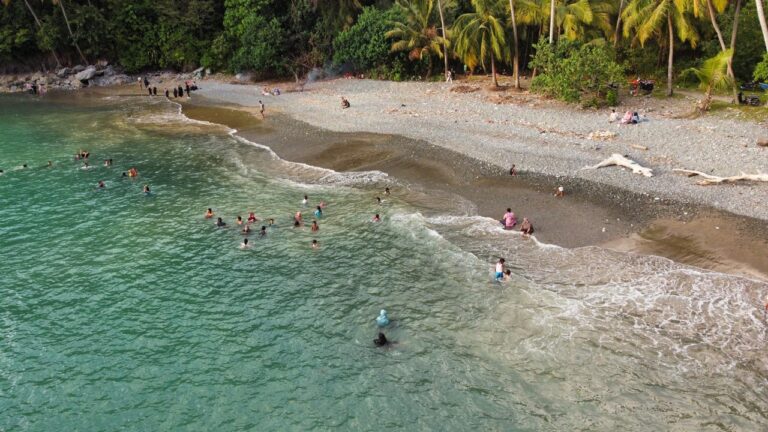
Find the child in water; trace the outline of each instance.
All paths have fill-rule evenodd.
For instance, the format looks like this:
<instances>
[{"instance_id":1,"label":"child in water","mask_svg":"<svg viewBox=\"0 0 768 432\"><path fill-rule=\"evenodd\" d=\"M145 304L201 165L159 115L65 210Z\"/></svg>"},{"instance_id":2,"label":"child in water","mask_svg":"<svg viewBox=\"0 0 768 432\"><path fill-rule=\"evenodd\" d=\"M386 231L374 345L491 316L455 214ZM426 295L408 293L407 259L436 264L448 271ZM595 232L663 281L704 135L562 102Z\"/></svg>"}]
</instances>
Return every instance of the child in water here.
<instances>
[{"instance_id":1,"label":"child in water","mask_svg":"<svg viewBox=\"0 0 768 432\"><path fill-rule=\"evenodd\" d=\"M311 227L311 231L313 232L317 232L319 229L319 225L318 227L317 221L313 221Z\"/></svg>"},{"instance_id":2,"label":"child in water","mask_svg":"<svg viewBox=\"0 0 768 432\"><path fill-rule=\"evenodd\" d=\"M503 280L504 274L504 268L505 260L504 258L500 258L498 262L496 263L495 268L495 278L498 282L499 281Z\"/></svg>"},{"instance_id":3,"label":"child in water","mask_svg":"<svg viewBox=\"0 0 768 432\"><path fill-rule=\"evenodd\" d=\"M208 208L205 214L204 215L205 218L208 219L212 218L214 215L214 213L211 208Z\"/></svg>"},{"instance_id":4,"label":"child in water","mask_svg":"<svg viewBox=\"0 0 768 432\"><path fill-rule=\"evenodd\" d=\"M381 218L379 214L378 213L376 214L375 215L372 220L374 222L380 222L381 220Z\"/></svg>"},{"instance_id":5,"label":"child in water","mask_svg":"<svg viewBox=\"0 0 768 432\"><path fill-rule=\"evenodd\" d=\"M319 244L317 240L315 239L313 239L311 245L312 248L315 249L319 249Z\"/></svg>"}]
</instances>

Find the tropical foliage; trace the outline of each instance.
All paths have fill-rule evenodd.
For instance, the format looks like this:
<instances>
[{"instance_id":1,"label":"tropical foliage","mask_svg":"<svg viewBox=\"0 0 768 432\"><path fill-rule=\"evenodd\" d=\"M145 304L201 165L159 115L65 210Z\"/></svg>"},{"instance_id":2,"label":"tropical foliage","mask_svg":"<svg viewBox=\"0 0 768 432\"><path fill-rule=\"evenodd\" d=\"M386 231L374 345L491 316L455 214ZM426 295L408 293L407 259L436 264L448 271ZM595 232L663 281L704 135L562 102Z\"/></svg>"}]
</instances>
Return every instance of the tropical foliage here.
<instances>
[{"instance_id":1,"label":"tropical foliage","mask_svg":"<svg viewBox=\"0 0 768 432\"><path fill-rule=\"evenodd\" d=\"M300 76L317 67L332 71L353 72L392 79L427 78L443 69L489 74L494 85L498 85L498 73L512 74L517 88L520 76L539 74L534 88L560 98L603 98L602 90L580 88L578 83L565 90L562 77L587 65L575 63L575 52L607 67L611 76L619 64L630 77L659 78L666 74L667 93L672 94L679 71L705 67L704 60L730 50L725 75L739 80L766 79L764 55L768 50L768 35L763 0L184 0L0 0L0 72L51 68L105 60L131 72L155 69L189 70L202 66L225 72L253 71L256 77ZM548 43L537 43L543 37ZM606 46L613 49L591 49Z\"/></svg>"}]
</instances>

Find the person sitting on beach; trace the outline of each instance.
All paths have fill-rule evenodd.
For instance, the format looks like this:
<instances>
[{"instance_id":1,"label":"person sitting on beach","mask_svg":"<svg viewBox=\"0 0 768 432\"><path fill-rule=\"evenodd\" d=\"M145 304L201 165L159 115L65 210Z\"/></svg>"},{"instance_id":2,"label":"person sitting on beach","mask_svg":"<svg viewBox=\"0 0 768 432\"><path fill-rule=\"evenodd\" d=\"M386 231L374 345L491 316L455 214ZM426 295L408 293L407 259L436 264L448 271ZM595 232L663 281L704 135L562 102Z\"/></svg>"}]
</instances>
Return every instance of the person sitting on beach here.
<instances>
[{"instance_id":1,"label":"person sitting on beach","mask_svg":"<svg viewBox=\"0 0 768 432\"><path fill-rule=\"evenodd\" d=\"M315 239L313 239L311 245L311 246L313 249L317 249L319 248L319 244L317 240Z\"/></svg>"},{"instance_id":2,"label":"person sitting on beach","mask_svg":"<svg viewBox=\"0 0 768 432\"><path fill-rule=\"evenodd\" d=\"M268 88L267 87L263 87L261 91L262 95L265 96L270 96L271 94Z\"/></svg>"},{"instance_id":3,"label":"person sitting on beach","mask_svg":"<svg viewBox=\"0 0 768 432\"><path fill-rule=\"evenodd\" d=\"M259 234L262 238L263 237L267 235L267 227L265 226L261 226L261 229Z\"/></svg>"},{"instance_id":4,"label":"person sitting on beach","mask_svg":"<svg viewBox=\"0 0 768 432\"><path fill-rule=\"evenodd\" d=\"M631 123L633 124L637 124L641 121L640 120L638 112L633 112L631 119Z\"/></svg>"},{"instance_id":5,"label":"person sitting on beach","mask_svg":"<svg viewBox=\"0 0 768 432\"><path fill-rule=\"evenodd\" d=\"M314 215L316 218L320 218L324 215L323 214L321 206L318 205L314 211Z\"/></svg>"},{"instance_id":6,"label":"person sitting on beach","mask_svg":"<svg viewBox=\"0 0 768 432\"><path fill-rule=\"evenodd\" d=\"M313 221L311 227L311 231L313 232L317 232L319 229L319 225L318 227L317 221Z\"/></svg>"},{"instance_id":7,"label":"person sitting on beach","mask_svg":"<svg viewBox=\"0 0 768 432\"><path fill-rule=\"evenodd\" d=\"M375 346L380 347L386 346L390 344L385 335L381 332L379 332L377 338L373 340Z\"/></svg>"},{"instance_id":8,"label":"person sitting on beach","mask_svg":"<svg viewBox=\"0 0 768 432\"><path fill-rule=\"evenodd\" d=\"M516 215L512 212L511 208L507 208L505 214L503 215L502 222L505 228L505 229L509 230L513 229L517 222L516 217Z\"/></svg>"},{"instance_id":9,"label":"person sitting on beach","mask_svg":"<svg viewBox=\"0 0 768 432\"><path fill-rule=\"evenodd\" d=\"M249 212L249 217L248 215L247 223L252 223L258 221L258 220L255 215L254 212Z\"/></svg>"},{"instance_id":10,"label":"person sitting on beach","mask_svg":"<svg viewBox=\"0 0 768 432\"><path fill-rule=\"evenodd\" d=\"M560 198L564 196L564 187L562 186L558 186L555 191L554 196Z\"/></svg>"},{"instance_id":11,"label":"person sitting on beach","mask_svg":"<svg viewBox=\"0 0 768 432\"><path fill-rule=\"evenodd\" d=\"M627 110L625 114L620 121L620 124L631 124L632 118L632 112Z\"/></svg>"},{"instance_id":12,"label":"person sitting on beach","mask_svg":"<svg viewBox=\"0 0 768 432\"><path fill-rule=\"evenodd\" d=\"M612 108L611 113L609 116L609 123L612 123L617 121L618 119L618 112L617 114L614 108L613 110Z\"/></svg>"},{"instance_id":13,"label":"person sitting on beach","mask_svg":"<svg viewBox=\"0 0 768 432\"><path fill-rule=\"evenodd\" d=\"M342 96L341 99L341 103L342 109L346 109L351 107L350 103L346 98Z\"/></svg>"},{"instance_id":14,"label":"person sitting on beach","mask_svg":"<svg viewBox=\"0 0 768 432\"><path fill-rule=\"evenodd\" d=\"M205 218L208 219L212 218L214 215L214 213L211 208L208 208L204 215Z\"/></svg>"},{"instance_id":15,"label":"person sitting on beach","mask_svg":"<svg viewBox=\"0 0 768 432\"><path fill-rule=\"evenodd\" d=\"M375 215L372 220L374 222L380 222L381 220L381 218L379 214L378 213L376 214Z\"/></svg>"},{"instance_id":16,"label":"person sitting on beach","mask_svg":"<svg viewBox=\"0 0 768 432\"><path fill-rule=\"evenodd\" d=\"M218 227L222 228L226 226L226 224L222 219L221 217L218 217L216 223L214 224Z\"/></svg>"},{"instance_id":17,"label":"person sitting on beach","mask_svg":"<svg viewBox=\"0 0 768 432\"><path fill-rule=\"evenodd\" d=\"M243 223L242 217L238 215L236 218L236 224L238 225L242 225Z\"/></svg>"},{"instance_id":18,"label":"person sitting on beach","mask_svg":"<svg viewBox=\"0 0 768 432\"><path fill-rule=\"evenodd\" d=\"M496 264L495 267L495 278L497 281L503 279L504 271L505 260L504 258L500 258Z\"/></svg>"},{"instance_id":19,"label":"person sitting on beach","mask_svg":"<svg viewBox=\"0 0 768 432\"><path fill-rule=\"evenodd\" d=\"M243 242L240 244L240 248L242 249L246 249L250 247L248 238L244 238Z\"/></svg>"},{"instance_id":20,"label":"person sitting on beach","mask_svg":"<svg viewBox=\"0 0 768 432\"><path fill-rule=\"evenodd\" d=\"M521 225L521 229L520 231L525 235L530 235L534 233L534 228L533 226L527 217L524 217Z\"/></svg>"}]
</instances>

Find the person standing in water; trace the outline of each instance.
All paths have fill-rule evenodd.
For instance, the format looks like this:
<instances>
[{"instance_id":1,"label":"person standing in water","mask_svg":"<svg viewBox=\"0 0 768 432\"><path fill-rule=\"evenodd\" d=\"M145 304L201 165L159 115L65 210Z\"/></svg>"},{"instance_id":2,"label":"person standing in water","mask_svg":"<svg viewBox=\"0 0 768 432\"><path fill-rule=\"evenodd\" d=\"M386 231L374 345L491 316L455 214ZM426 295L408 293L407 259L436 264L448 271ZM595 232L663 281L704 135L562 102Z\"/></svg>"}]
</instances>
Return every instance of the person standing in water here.
<instances>
[{"instance_id":1,"label":"person standing in water","mask_svg":"<svg viewBox=\"0 0 768 432\"><path fill-rule=\"evenodd\" d=\"M209 219L213 217L214 217L214 213L211 208L208 208L204 215L205 219Z\"/></svg>"},{"instance_id":2,"label":"person standing in water","mask_svg":"<svg viewBox=\"0 0 768 432\"><path fill-rule=\"evenodd\" d=\"M317 232L319 229L319 225L318 227L317 221L313 221L311 227L311 231L313 232Z\"/></svg>"},{"instance_id":3,"label":"person standing in water","mask_svg":"<svg viewBox=\"0 0 768 432\"><path fill-rule=\"evenodd\" d=\"M521 226L521 232L525 235L530 235L534 233L534 228L528 218L524 217Z\"/></svg>"},{"instance_id":4,"label":"person standing in water","mask_svg":"<svg viewBox=\"0 0 768 432\"><path fill-rule=\"evenodd\" d=\"M151 193L150 188L148 184L145 184L143 188L143 192L145 195L149 195Z\"/></svg>"},{"instance_id":5,"label":"person standing in water","mask_svg":"<svg viewBox=\"0 0 768 432\"><path fill-rule=\"evenodd\" d=\"M308 195L305 194L302 201L302 206L307 206L308 202Z\"/></svg>"},{"instance_id":6,"label":"person standing in water","mask_svg":"<svg viewBox=\"0 0 768 432\"><path fill-rule=\"evenodd\" d=\"M265 226L261 226L261 229L259 234L261 237L265 237L267 234L267 227Z\"/></svg>"},{"instance_id":7,"label":"person standing in water","mask_svg":"<svg viewBox=\"0 0 768 432\"><path fill-rule=\"evenodd\" d=\"M376 214L375 215L372 220L374 222L380 222L381 220L381 218L379 214L378 213Z\"/></svg>"},{"instance_id":8,"label":"person standing in water","mask_svg":"<svg viewBox=\"0 0 768 432\"><path fill-rule=\"evenodd\" d=\"M258 221L258 220L255 215L254 212L249 212L249 217L248 215L247 223L252 223Z\"/></svg>"},{"instance_id":9,"label":"person standing in water","mask_svg":"<svg viewBox=\"0 0 768 432\"><path fill-rule=\"evenodd\" d=\"M505 260L504 258L500 258L496 264L495 267L495 279L498 281L502 280L504 276L504 270Z\"/></svg>"},{"instance_id":10,"label":"person standing in water","mask_svg":"<svg viewBox=\"0 0 768 432\"><path fill-rule=\"evenodd\" d=\"M223 221L221 217L218 217L216 222L215 225L220 228L226 227L226 223Z\"/></svg>"},{"instance_id":11,"label":"person standing in water","mask_svg":"<svg viewBox=\"0 0 768 432\"><path fill-rule=\"evenodd\" d=\"M103 180L100 180L98 183L97 187L100 189L104 189L105 188L105 184Z\"/></svg>"},{"instance_id":12,"label":"person standing in water","mask_svg":"<svg viewBox=\"0 0 768 432\"><path fill-rule=\"evenodd\" d=\"M321 206L318 205L314 211L314 215L316 218L320 218L324 215L323 214Z\"/></svg>"},{"instance_id":13,"label":"person standing in water","mask_svg":"<svg viewBox=\"0 0 768 432\"><path fill-rule=\"evenodd\" d=\"M389 196L391 192L390 193L390 189L389 187L385 187L384 195L387 196Z\"/></svg>"},{"instance_id":14,"label":"person standing in water","mask_svg":"<svg viewBox=\"0 0 768 432\"><path fill-rule=\"evenodd\" d=\"M315 249L319 249L319 244L317 240L315 239L313 239L311 245L312 248ZM767 306L768 308L768 305Z\"/></svg>"},{"instance_id":15,"label":"person standing in water","mask_svg":"<svg viewBox=\"0 0 768 432\"><path fill-rule=\"evenodd\" d=\"M244 238L244 239L240 246L241 249L246 249L250 247L248 238Z\"/></svg>"}]
</instances>

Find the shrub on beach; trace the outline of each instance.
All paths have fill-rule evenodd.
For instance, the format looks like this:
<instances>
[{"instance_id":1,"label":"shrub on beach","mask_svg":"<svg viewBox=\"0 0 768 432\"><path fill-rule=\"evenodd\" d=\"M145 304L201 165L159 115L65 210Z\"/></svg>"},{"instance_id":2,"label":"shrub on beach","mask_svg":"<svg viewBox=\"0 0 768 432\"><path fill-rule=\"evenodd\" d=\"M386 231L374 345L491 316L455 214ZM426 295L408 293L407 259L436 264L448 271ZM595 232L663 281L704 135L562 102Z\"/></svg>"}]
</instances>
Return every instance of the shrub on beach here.
<instances>
[{"instance_id":1,"label":"shrub on beach","mask_svg":"<svg viewBox=\"0 0 768 432\"><path fill-rule=\"evenodd\" d=\"M763 57L762 61L756 65L753 74L753 79L759 81L765 82L768 81L768 53L765 53Z\"/></svg>"},{"instance_id":2,"label":"shrub on beach","mask_svg":"<svg viewBox=\"0 0 768 432\"><path fill-rule=\"evenodd\" d=\"M624 81L624 67L618 64L609 48L600 45L584 44L562 40L550 45L547 41L543 40L535 45L536 53L531 62L531 66L537 68L539 73L532 81L531 88L535 92L543 93L564 101L576 103L587 99L590 105L606 103L614 105L618 103L618 94L612 86Z\"/></svg>"}]
</instances>

